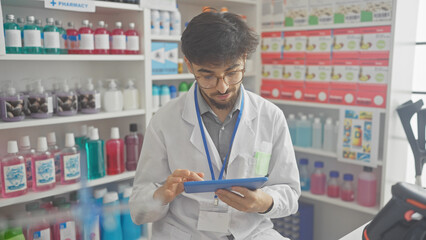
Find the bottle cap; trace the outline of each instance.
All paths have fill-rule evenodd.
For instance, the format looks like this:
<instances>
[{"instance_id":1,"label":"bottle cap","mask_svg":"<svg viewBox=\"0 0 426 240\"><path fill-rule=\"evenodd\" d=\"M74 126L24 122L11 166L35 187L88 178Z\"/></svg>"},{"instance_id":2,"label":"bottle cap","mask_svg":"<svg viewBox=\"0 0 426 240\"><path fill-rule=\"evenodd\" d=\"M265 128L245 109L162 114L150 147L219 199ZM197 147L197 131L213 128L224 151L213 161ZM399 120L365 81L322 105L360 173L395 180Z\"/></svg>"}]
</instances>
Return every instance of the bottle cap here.
<instances>
[{"instance_id":1,"label":"bottle cap","mask_svg":"<svg viewBox=\"0 0 426 240\"><path fill-rule=\"evenodd\" d=\"M37 144L37 151L40 152L44 152L48 150L47 142L46 137L38 137Z\"/></svg>"},{"instance_id":2,"label":"bottle cap","mask_svg":"<svg viewBox=\"0 0 426 240\"><path fill-rule=\"evenodd\" d=\"M372 172L373 170L373 168L371 167L364 166L363 169L363 171L368 172Z\"/></svg>"},{"instance_id":3,"label":"bottle cap","mask_svg":"<svg viewBox=\"0 0 426 240\"><path fill-rule=\"evenodd\" d=\"M332 118L327 118L326 120L326 124L331 125L332 123Z\"/></svg>"},{"instance_id":4,"label":"bottle cap","mask_svg":"<svg viewBox=\"0 0 426 240\"><path fill-rule=\"evenodd\" d=\"M10 96L12 96L16 94L16 89L13 87L9 87L7 90L7 94Z\"/></svg>"},{"instance_id":5,"label":"bottle cap","mask_svg":"<svg viewBox=\"0 0 426 240\"><path fill-rule=\"evenodd\" d=\"M90 140L99 140L99 133L98 128L93 128L90 135Z\"/></svg>"},{"instance_id":6,"label":"bottle cap","mask_svg":"<svg viewBox=\"0 0 426 240\"><path fill-rule=\"evenodd\" d=\"M314 123L320 123L321 122L320 118L315 118L314 121Z\"/></svg>"},{"instance_id":7,"label":"bottle cap","mask_svg":"<svg viewBox=\"0 0 426 240\"><path fill-rule=\"evenodd\" d=\"M49 25L53 25L54 23L54 19L50 17L48 18L46 18L46 23Z\"/></svg>"},{"instance_id":8,"label":"bottle cap","mask_svg":"<svg viewBox=\"0 0 426 240\"><path fill-rule=\"evenodd\" d=\"M317 161L314 163L314 167L317 168L323 168L324 167L324 163L321 161Z\"/></svg>"},{"instance_id":9,"label":"bottle cap","mask_svg":"<svg viewBox=\"0 0 426 240\"><path fill-rule=\"evenodd\" d=\"M66 201L65 197L57 197L53 199L53 205L57 207L66 202Z\"/></svg>"},{"instance_id":10,"label":"bottle cap","mask_svg":"<svg viewBox=\"0 0 426 240\"><path fill-rule=\"evenodd\" d=\"M20 147L30 147L30 140L29 136L23 136L22 138L21 136L20 143Z\"/></svg>"},{"instance_id":11,"label":"bottle cap","mask_svg":"<svg viewBox=\"0 0 426 240\"><path fill-rule=\"evenodd\" d=\"M131 196L132 190L134 188L130 187L127 187L129 188L125 188L123 194L123 198L129 198Z\"/></svg>"},{"instance_id":12,"label":"bottle cap","mask_svg":"<svg viewBox=\"0 0 426 240\"><path fill-rule=\"evenodd\" d=\"M18 146L17 141L8 141L8 145L7 152L10 153L17 153L18 151Z\"/></svg>"},{"instance_id":13,"label":"bottle cap","mask_svg":"<svg viewBox=\"0 0 426 240\"><path fill-rule=\"evenodd\" d=\"M156 96L154 95L160 95L160 90L158 85L153 85L152 88L152 95Z\"/></svg>"},{"instance_id":14,"label":"bottle cap","mask_svg":"<svg viewBox=\"0 0 426 240\"><path fill-rule=\"evenodd\" d=\"M346 181L353 181L353 175L351 174L344 174L343 179Z\"/></svg>"},{"instance_id":15,"label":"bottle cap","mask_svg":"<svg viewBox=\"0 0 426 240\"><path fill-rule=\"evenodd\" d=\"M94 127L92 126L90 126L87 128L87 132L86 137L89 138L90 138L92 131Z\"/></svg>"},{"instance_id":16,"label":"bottle cap","mask_svg":"<svg viewBox=\"0 0 426 240\"><path fill-rule=\"evenodd\" d=\"M302 115L301 118L301 120L307 120L307 116L306 115Z\"/></svg>"},{"instance_id":17,"label":"bottle cap","mask_svg":"<svg viewBox=\"0 0 426 240\"><path fill-rule=\"evenodd\" d=\"M122 23L120 22L116 22L115 24L116 28L117 28L121 29L122 27Z\"/></svg>"},{"instance_id":18,"label":"bottle cap","mask_svg":"<svg viewBox=\"0 0 426 240\"><path fill-rule=\"evenodd\" d=\"M130 132L137 132L137 124L136 123L132 123L131 125L130 123Z\"/></svg>"},{"instance_id":19,"label":"bottle cap","mask_svg":"<svg viewBox=\"0 0 426 240\"><path fill-rule=\"evenodd\" d=\"M103 188L99 189L95 189L93 193L95 199L98 199L104 197L107 192L107 188Z\"/></svg>"},{"instance_id":20,"label":"bottle cap","mask_svg":"<svg viewBox=\"0 0 426 240\"><path fill-rule=\"evenodd\" d=\"M106 204L111 203L119 200L117 192L108 192L108 194L107 192L103 198L103 204Z\"/></svg>"},{"instance_id":21,"label":"bottle cap","mask_svg":"<svg viewBox=\"0 0 426 240\"><path fill-rule=\"evenodd\" d=\"M65 147L70 147L68 148L75 146L75 142L74 135L73 133L66 133L65 140Z\"/></svg>"},{"instance_id":22,"label":"bottle cap","mask_svg":"<svg viewBox=\"0 0 426 240\"><path fill-rule=\"evenodd\" d=\"M7 14L6 17L7 20L14 20L15 18L16 17L12 14Z\"/></svg>"},{"instance_id":23,"label":"bottle cap","mask_svg":"<svg viewBox=\"0 0 426 240\"><path fill-rule=\"evenodd\" d=\"M74 23L72 22L68 22L67 26L70 28L74 28Z\"/></svg>"},{"instance_id":24,"label":"bottle cap","mask_svg":"<svg viewBox=\"0 0 426 240\"><path fill-rule=\"evenodd\" d=\"M289 119L295 119L295 115L293 114L289 114Z\"/></svg>"},{"instance_id":25,"label":"bottle cap","mask_svg":"<svg viewBox=\"0 0 426 240\"><path fill-rule=\"evenodd\" d=\"M225 13L223 12L228 12L228 8L226 7L222 7L220 11L220 12Z\"/></svg>"},{"instance_id":26,"label":"bottle cap","mask_svg":"<svg viewBox=\"0 0 426 240\"><path fill-rule=\"evenodd\" d=\"M128 79L127 86L127 88L133 88L134 87L134 83L133 79Z\"/></svg>"},{"instance_id":27,"label":"bottle cap","mask_svg":"<svg viewBox=\"0 0 426 240\"><path fill-rule=\"evenodd\" d=\"M185 82L181 82L179 85L178 90L179 88L179 92L187 92L189 89L188 84Z\"/></svg>"},{"instance_id":28,"label":"bottle cap","mask_svg":"<svg viewBox=\"0 0 426 240\"><path fill-rule=\"evenodd\" d=\"M109 83L108 87L109 85L109 90L116 90L117 86L116 81L115 83L115 79L111 79L110 78Z\"/></svg>"},{"instance_id":29,"label":"bottle cap","mask_svg":"<svg viewBox=\"0 0 426 240\"><path fill-rule=\"evenodd\" d=\"M41 80L37 80L37 85L35 89L37 93L41 94L44 93L44 87L42 85Z\"/></svg>"},{"instance_id":30,"label":"bottle cap","mask_svg":"<svg viewBox=\"0 0 426 240\"><path fill-rule=\"evenodd\" d=\"M25 209L27 212L31 212L32 211L40 208L40 206L39 202L33 202L29 203L25 205Z\"/></svg>"},{"instance_id":31,"label":"bottle cap","mask_svg":"<svg viewBox=\"0 0 426 240\"><path fill-rule=\"evenodd\" d=\"M112 127L111 130L110 135L111 133L110 137L111 135L111 139L118 139L120 138L119 133L119 128L117 127Z\"/></svg>"},{"instance_id":32,"label":"bottle cap","mask_svg":"<svg viewBox=\"0 0 426 240\"><path fill-rule=\"evenodd\" d=\"M92 91L94 90L93 79L92 78L88 78L87 81L87 86L86 84L87 90Z\"/></svg>"},{"instance_id":33,"label":"bottle cap","mask_svg":"<svg viewBox=\"0 0 426 240\"><path fill-rule=\"evenodd\" d=\"M124 193L124 191L125 189L130 187L130 184L128 183L120 183L122 184L118 184L118 193L120 194Z\"/></svg>"},{"instance_id":34,"label":"bottle cap","mask_svg":"<svg viewBox=\"0 0 426 240\"><path fill-rule=\"evenodd\" d=\"M27 16L27 22L30 23L34 23L35 19L35 17L33 16Z\"/></svg>"},{"instance_id":35,"label":"bottle cap","mask_svg":"<svg viewBox=\"0 0 426 240\"><path fill-rule=\"evenodd\" d=\"M82 21L82 25L85 27L88 27L89 25L89 20L86 19Z\"/></svg>"},{"instance_id":36,"label":"bottle cap","mask_svg":"<svg viewBox=\"0 0 426 240\"><path fill-rule=\"evenodd\" d=\"M182 63L184 63L184 59L182 58L178 58L178 63L184 64Z\"/></svg>"},{"instance_id":37,"label":"bottle cap","mask_svg":"<svg viewBox=\"0 0 426 240\"><path fill-rule=\"evenodd\" d=\"M309 161L309 160L305 158L301 158L303 159L300 159L300 164L303 165L308 165Z\"/></svg>"},{"instance_id":38,"label":"bottle cap","mask_svg":"<svg viewBox=\"0 0 426 240\"><path fill-rule=\"evenodd\" d=\"M178 92L177 91L177 90L175 86L173 85L172 84L169 88L170 94Z\"/></svg>"},{"instance_id":39,"label":"bottle cap","mask_svg":"<svg viewBox=\"0 0 426 240\"><path fill-rule=\"evenodd\" d=\"M55 25L59 27L62 27L62 21L60 20L55 20Z\"/></svg>"},{"instance_id":40,"label":"bottle cap","mask_svg":"<svg viewBox=\"0 0 426 240\"><path fill-rule=\"evenodd\" d=\"M133 23L129 23L129 28L133 30L134 28L135 30L135 23L131 22Z\"/></svg>"},{"instance_id":41,"label":"bottle cap","mask_svg":"<svg viewBox=\"0 0 426 240\"><path fill-rule=\"evenodd\" d=\"M170 90L168 86L169 85L163 85L161 86L160 95L170 95Z\"/></svg>"},{"instance_id":42,"label":"bottle cap","mask_svg":"<svg viewBox=\"0 0 426 240\"><path fill-rule=\"evenodd\" d=\"M49 134L48 132L47 139L48 145L52 145L56 144L56 136L55 132L50 132Z\"/></svg>"},{"instance_id":43,"label":"bottle cap","mask_svg":"<svg viewBox=\"0 0 426 240\"><path fill-rule=\"evenodd\" d=\"M338 178L339 176L339 172L337 171L330 171L329 176L331 177Z\"/></svg>"},{"instance_id":44,"label":"bottle cap","mask_svg":"<svg viewBox=\"0 0 426 240\"><path fill-rule=\"evenodd\" d=\"M99 21L98 24L99 27L104 28L105 24L105 22L103 21Z\"/></svg>"},{"instance_id":45,"label":"bottle cap","mask_svg":"<svg viewBox=\"0 0 426 240\"><path fill-rule=\"evenodd\" d=\"M82 136L86 136L87 134L87 125L85 124L81 126L80 129L80 135Z\"/></svg>"}]
</instances>

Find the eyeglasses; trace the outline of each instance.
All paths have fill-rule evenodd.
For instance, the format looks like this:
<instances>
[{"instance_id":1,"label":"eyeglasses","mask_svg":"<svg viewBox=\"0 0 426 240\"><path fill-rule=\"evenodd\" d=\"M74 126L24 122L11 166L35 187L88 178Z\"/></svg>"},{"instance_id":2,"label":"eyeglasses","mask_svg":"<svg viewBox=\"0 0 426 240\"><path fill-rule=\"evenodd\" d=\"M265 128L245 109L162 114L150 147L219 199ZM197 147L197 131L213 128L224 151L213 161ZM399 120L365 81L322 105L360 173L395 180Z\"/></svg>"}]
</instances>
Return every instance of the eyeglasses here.
<instances>
[{"instance_id":1,"label":"eyeglasses","mask_svg":"<svg viewBox=\"0 0 426 240\"><path fill-rule=\"evenodd\" d=\"M221 76L217 76L213 74L201 75L198 76L194 74L195 78L199 84L200 88L209 89L214 88L218 85L219 79L223 79L226 84L229 85L234 85L239 83L242 82L245 70L245 66L243 69L232 71L226 72Z\"/></svg>"}]
</instances>

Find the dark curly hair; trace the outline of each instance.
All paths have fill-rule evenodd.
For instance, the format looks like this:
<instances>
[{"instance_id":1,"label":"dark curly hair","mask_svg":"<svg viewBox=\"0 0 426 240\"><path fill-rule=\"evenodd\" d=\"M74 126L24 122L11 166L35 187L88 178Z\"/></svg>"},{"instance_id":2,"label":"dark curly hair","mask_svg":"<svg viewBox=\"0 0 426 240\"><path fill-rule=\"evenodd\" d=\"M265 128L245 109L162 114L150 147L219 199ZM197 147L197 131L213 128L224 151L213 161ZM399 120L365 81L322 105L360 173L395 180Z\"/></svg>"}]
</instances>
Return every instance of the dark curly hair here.
<instances>
[{"instance_id":1,"label":"dark curly hair","mask_svg":"<svg viewBox=\"0 0 426 240\"><path fill-rule=\"evenodd\" d=\"M181 41L183 53L189 61L198 65L212 64L214 65L229 64L235 62L245 55L249 55L255 51L259 41L259 36L252 30L246 24L239 15L231 13L204 12L195 17L190 21L182 35Z\"/></svg>"}]
</instances>

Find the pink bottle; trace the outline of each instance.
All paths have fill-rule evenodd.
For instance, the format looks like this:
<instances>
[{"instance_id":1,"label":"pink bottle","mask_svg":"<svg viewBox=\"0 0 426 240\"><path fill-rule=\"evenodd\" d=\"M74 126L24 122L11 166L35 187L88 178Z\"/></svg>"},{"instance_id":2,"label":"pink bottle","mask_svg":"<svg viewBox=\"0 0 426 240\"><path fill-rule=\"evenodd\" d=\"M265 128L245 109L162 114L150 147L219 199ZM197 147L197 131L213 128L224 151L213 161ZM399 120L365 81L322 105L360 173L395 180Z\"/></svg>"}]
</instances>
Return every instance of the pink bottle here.
<instances>
[{"instance_id":1,"label":"pink bottle","mask_svg":"<svg viewBox=\"0 0 426 240\"><path fill-rule=\"evenodd\" d=\"M341 189L341 198L343 201L347 201L349 202L354 201L354 196L355 196L353 184L353 175L351 174L344 174L343 179L344 180Z\"/></svg>"},{"instance_id":2,"label":"pink bottle","mask_svg":"<svg viewBox=\"0 0 426 240\"><path fill-rule=\"evenodd\" d=\"M67 133L65 140L65 148L61 152L60 162L61 176L60 180L62 184L70 184L78 182L80 179L81 170L80 165L80 152L78 147L75 143L74 134L72 133Z\"/></svg>"},{"instance_id":3,"label":"pink bottle","mask_svg":"<svg viewBox=\"0 0 426 240\"><path fill-rule=\"evenodd\" d=\"M79 52L79 45L78 36L78 32L74 27L74 23L72 22L68 22L68 28L66 31L67 35L68 49L68 54L78 54Z\"/></svg>"},{"instance_id":4,"label":"pink bottle","mask_svg":"<svg viewBox=\"0 0 426 240\"><path fill-rule=\"evenodd\" d=\"M325 194L326 180L326 176L323 172L322 170L324 166L324 163L321 161L317 161L314 163L315 169L312 175L311 176L311 189L310 189L312 194L323 195Z\"/></svg>"},{"instance_id":5,"label":"pink bottle","mask_svg":"<svg viewBox=\"0 0 426 240\"><path fill-rule=\"evenodd\" d=\"M55 187L55 171L54 158L52 154L48 150L47 141L45 137L39 137L37 144L37 151L32 159L33 191L43 191L51 189Z\"/></svg>"},{"instance_id":6,"label":"pink bottle","mask_svg":"<svg viewBox=\"0 0 426 240\"><path fill-rule=\"evenodd\" d=\"M338 181L339 176L339 172L337 171L330 171L329 175L330 177L327 186L327 196L333 198L339 198L340 194L340 187Z\"/></svg>"},{"instance_id":7,"label":"pink bottle","mask_svg":"<svg viewBox=\"0 0 426 240\"><path fill-rule=\"evenodd\" d=\"M48 222L45 217L46 213L46 209L36 209L32 211L31 212L31 216L37 219L37 221L32 223L29 227L28 230L27 236L29 240L53 239L51 230L50 225Z\"/></svg>"},{"instance_id":8,"label":"pink bottle","mask_svg":"<svg viewBox=\"0 0 426 240\"><path fill-rule=\"evenodd\" d=\"M130 23L129 26L130 29L129 30L125 32L126 38L126 54L140 54L139 47L140 42L139 41L139 34L135 29L135 23Z\"/></svg>"},{"instance_id":9,"label":"pink bottle","mask_svg":"<svg viewBox=\"0 0 426 240\"><path fill-rule=\"evenodd\" d=\"M28 189L31 189L33 180L32 177L32 171L31 167L32 157L34 156L35 152L35 150L31 148L29 136L25 136L21 138L19 144L20 155L21 155L24 157L26 165L27 185Z\"/></svg>"},{"instance_id":10,"label":"pink bottle","mask_svg":"<svg viewBox=\"0 0 426 240\"><path fill-rule=\"evenodd\" d=\"M106 142L107 164L107 175L112 175L119 174L125 171L124 156L124 143L123 139L120 139L119 134L119 130L117 127L113 127L112 129L111 127L111 139Z\"/></svg>"},{"instance_id":11,"label":"pink bottle","mask_svg":"<svg viewBox=\"0 0 426 240\"><path fill-rule=\"evenodd\" d=\"M110 33L105 27L105 22L103 21L99 21L98 24L98 28L95 30L94 35L94 40L95 48L94 53L97 54L109 54L110 48Z\"/></svg>"},{"instance_id":12,"label":"pink bottle","mask_svg":"<svg viewBox=\"0 0 426 240\"><path fill-rule=\"evenodd\" d=\"M82 26L79 30L79 54L93 54L94 52L94 32L89 26L89 21L87 20L83 20L82 22Z\"/></svg>"},{"instance_id":13,"label":"pink bottle","mask_svg":"<svg viewBox=\"0 0 426 240\"><path fill-rule=\"evenodd\" d=\"M364 167L362 172L360 173L358 177L357 188L357 200L358 204L364 206L371 207L376 205L376 196L377 182L375 174L372 171L374 170L370 167Z\"/></svg>"},{"instance_id":14,"label":"pink bottle","mask_svg":"<svg viewBox=\"0 0 426 240\"><path fill-rule=\"evenodd\" d=\"M112 31L111 38L111 48L110 53L113 54L125 54L126 50L126 36L123 30L122 29L122 23L120 22L116 22L115 24L116 28Z\"/></svg>"},{"instance_id":15,"label":"pink bottle","mask_svg":"<svg viewBox=\"0 0 426 240\"><path fill-rule=\"evenodd\" d=\"M54 156L55 168L55 180L58 184L60 182L61 176L60 160L61 158L61 151L57 145L56 144L56 136L55 132L50 132L47 136L48 151Z\"/></svg>"},{"instance_id":16,"label":"pink bottle","mask_svg":"<svg viewBox=\"0 0 426 240\"><path fill-rule=\"evenodd\" d=\"M67 203L63 203L58 206L58 212L60 213L60 217L57 218L55 223L53 226L53 231L54 239L61 240L61 239L70 240L75 240L77 239L76 228L76 223L70 212L71 204L66 202Z\"/></svg>"},{"instance_id":17,"label":"pink bottle","mask_svg":"<svg viewBox=\"0 0 426 240\"><path fill-rule=\"evenodd\" d=\"M2 185L2 197L5 198L15 197L23 195L27 193L26 167L24 157L18 154L18 145L16 141L9 141L7 150L8 154L2 158L0 165L1 166L0 173Z\"/></svg>"}]
</instances>

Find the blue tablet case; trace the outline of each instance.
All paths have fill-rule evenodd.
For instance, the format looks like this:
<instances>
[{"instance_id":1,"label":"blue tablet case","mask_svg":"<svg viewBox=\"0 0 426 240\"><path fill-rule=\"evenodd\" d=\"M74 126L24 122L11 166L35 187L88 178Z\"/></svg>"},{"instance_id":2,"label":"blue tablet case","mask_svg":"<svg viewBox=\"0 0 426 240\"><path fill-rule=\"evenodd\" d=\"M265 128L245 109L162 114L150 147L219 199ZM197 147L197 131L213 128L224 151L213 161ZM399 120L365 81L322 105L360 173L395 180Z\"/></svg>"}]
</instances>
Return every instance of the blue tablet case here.
<instances>
[{"instance_id":1,"label":"blue tablet case","mask_svg":"<svg viewBox=\"0 0 426 240\"><path fill-rule=\"evenodd\" d=\"M231 190L231 186L238 186L247 188L251 190L255 190L262 187L268 179L267 177L260 177L256 178L250 178L234 179L216 180L204 181L200 181L184 182L184 189L186 193L195 193L210 192L214 192L219 189L226 189Z\"/></svg>"}]
</instances>

